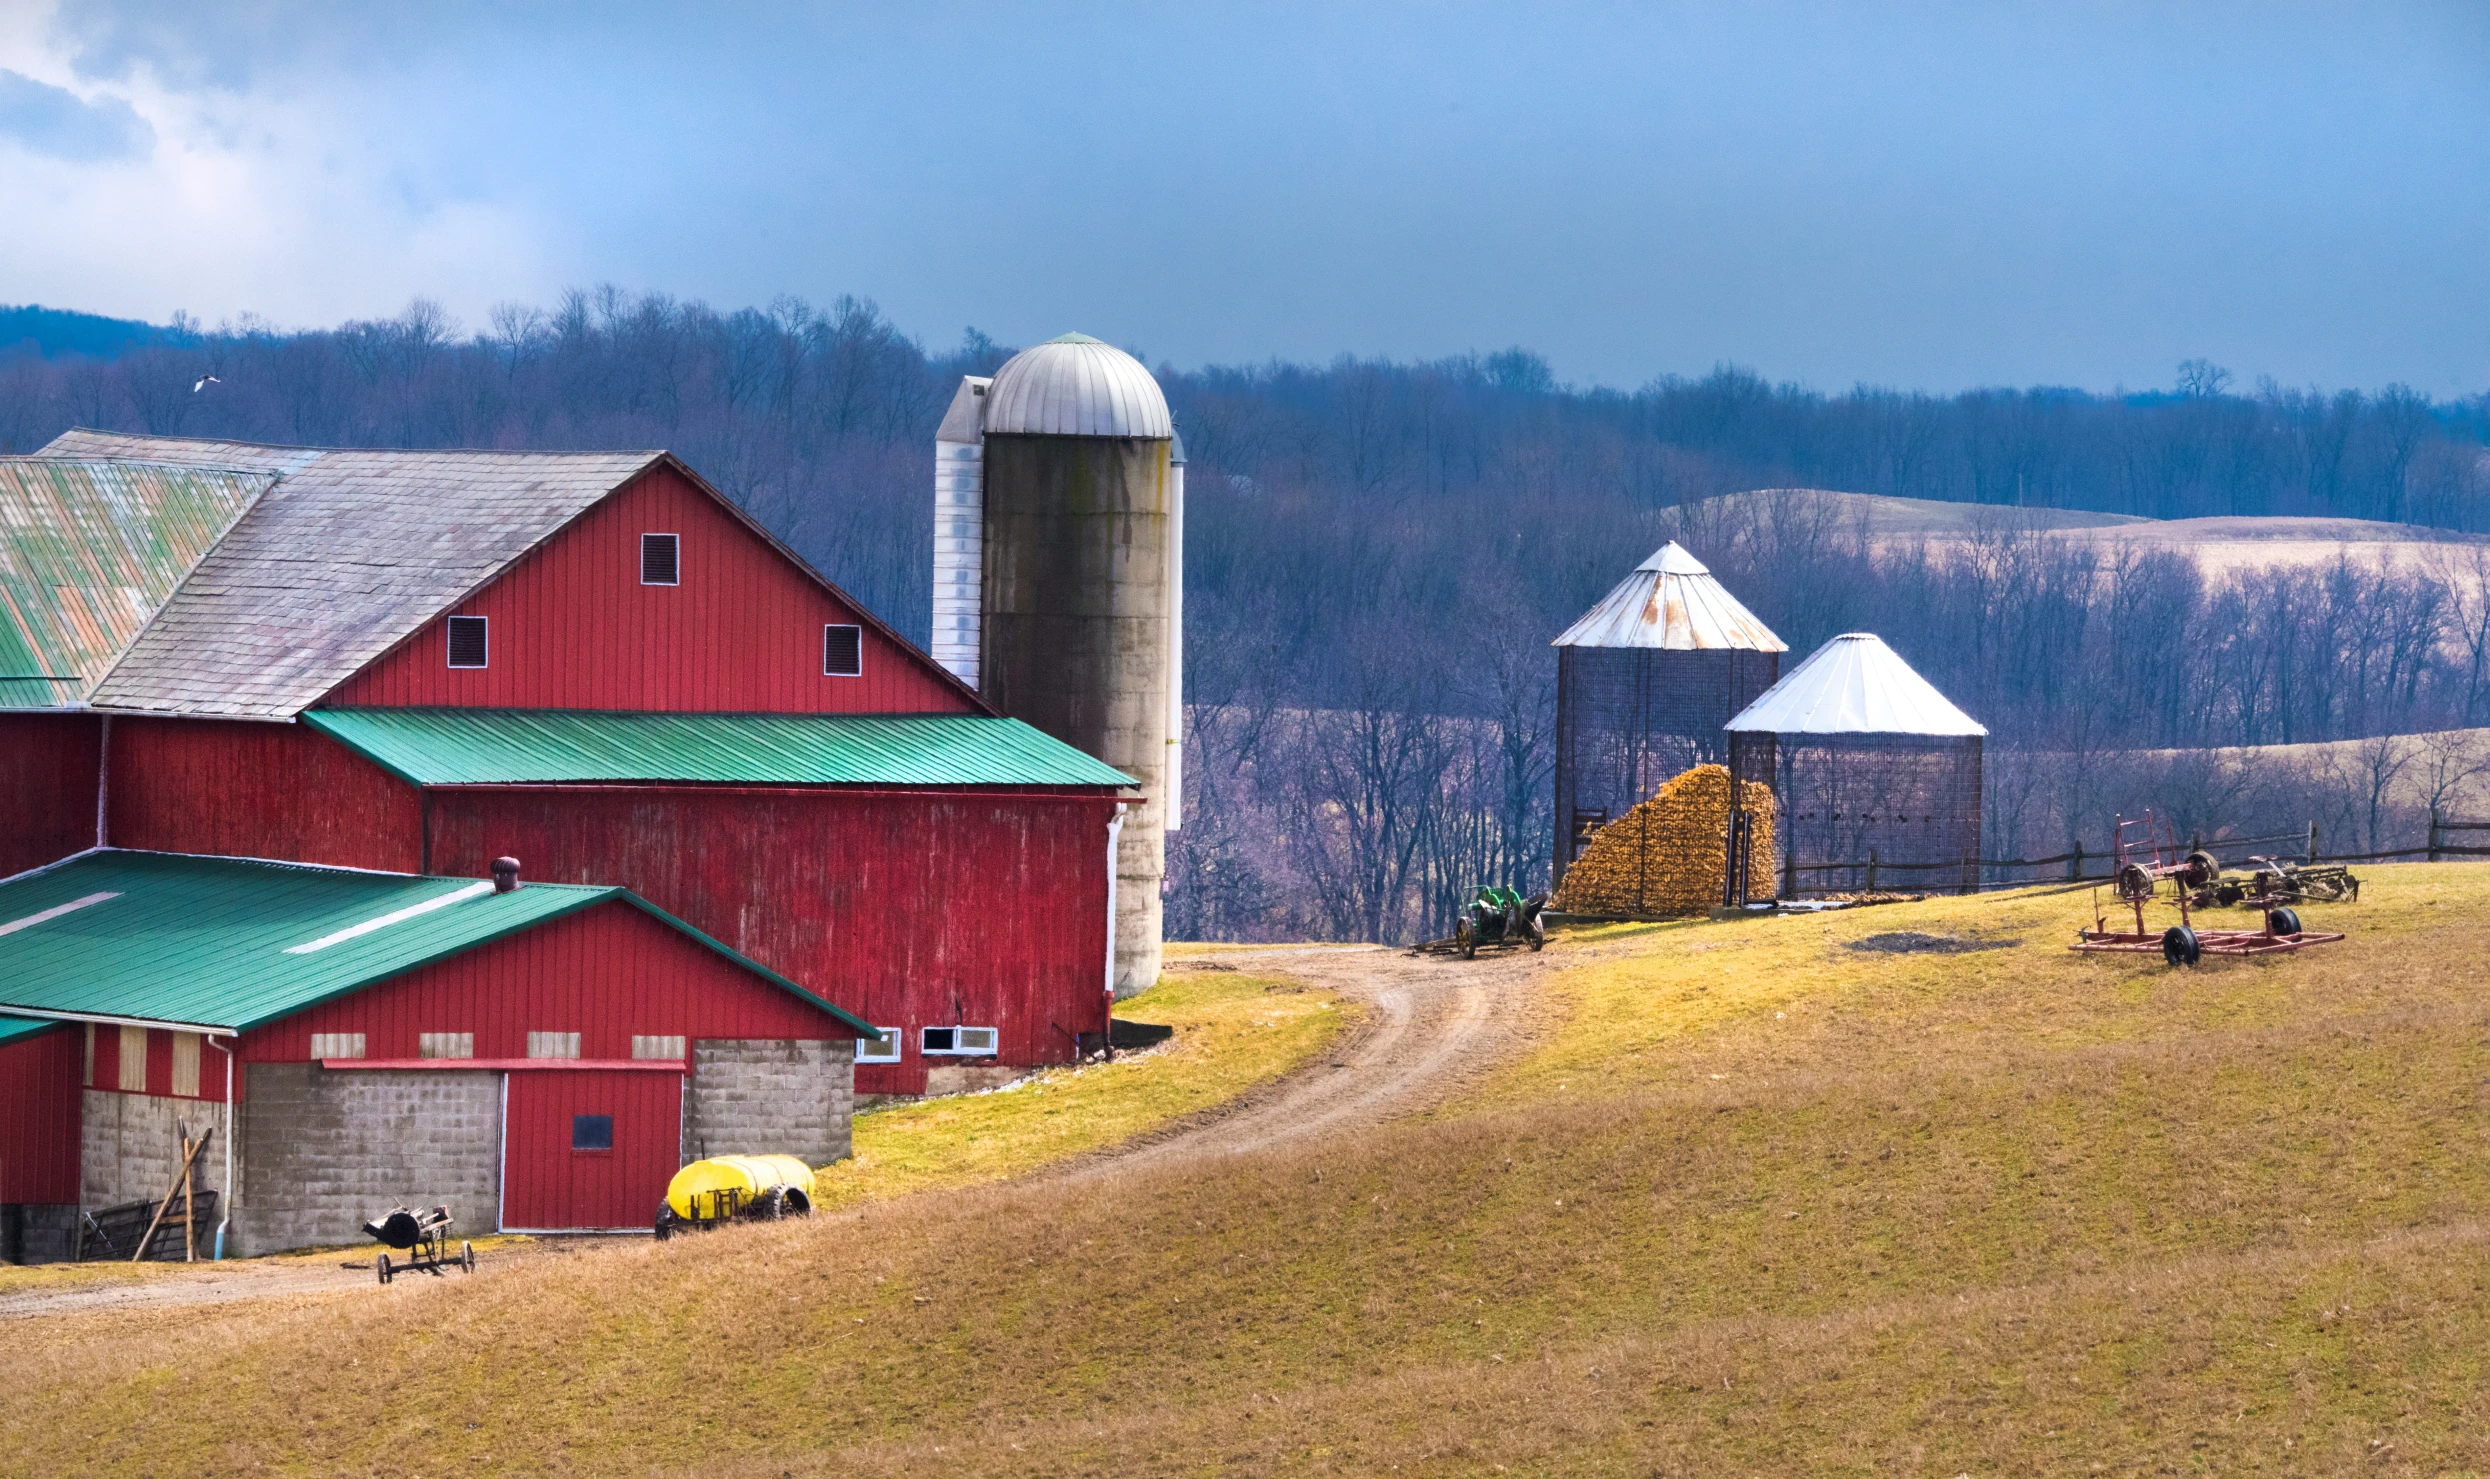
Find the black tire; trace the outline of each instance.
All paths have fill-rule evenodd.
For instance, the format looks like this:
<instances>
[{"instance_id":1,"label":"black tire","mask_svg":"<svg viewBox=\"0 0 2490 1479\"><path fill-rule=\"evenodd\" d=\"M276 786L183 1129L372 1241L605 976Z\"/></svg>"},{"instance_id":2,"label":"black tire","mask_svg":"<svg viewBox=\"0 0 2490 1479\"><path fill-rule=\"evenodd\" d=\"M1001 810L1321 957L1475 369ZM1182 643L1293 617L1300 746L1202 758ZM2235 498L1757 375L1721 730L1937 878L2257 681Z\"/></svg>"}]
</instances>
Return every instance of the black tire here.
<instances>
[{"instance_id":1,"label":"black tire","mask_svg":"<svg viewBox=\"0 0 2490 1479\"><path fill-rule=\"evenodd\" d=\"M653 1235L655 1240L661 1242L668 1240L675 1233L678 1220L670 1205L661 1205L655 1216L653 1223Z\"/></svg>"},{"instance_id":2,"label":"black tire","mask_svg":"<svg viewBox=\"0 0 2490 1479\"><path fill-rule=\"evenodd\" d=\"M1544 926L1534 917L1529 923L1527 931L1528 948L1534 952L1542 951L1547 940Z\"/></svg>"},{"instance_id":3,"label":"black tire","mask_svg":"<svg viewBox=\"0 0 2490 1479\"><path fill-rule=\"evenodd\" d=\"M375 1265L378 1282L383 1285L391 1284L393 1277L393 1272L389 1258L385 1251L377 1256Z\"/></svg>"},{"instance_id":4,"label":"black tire","mask_svg":"<svg viewBox=\"0 0 2490 1479\"><path fill-rule=\"evenodd\" d=\"M2286 906L2273 909L2265 916L2268 932L2277 936L2296 936L2302 932L2303 925L2295 910Z\"/></svg>"},{"instance_id":5,"label":"black tire","mask_svg":"<svg viewBox=\"0 0 2490 1479\"><path fill-rule=\"evenodd\" d=\"M471 1242L462 1242L462 1248L460 1262L463 1272L471 1274L475 1271L476 1259L473 1247Z\"/></svg>"},{"instance_id":6,"label":"black tire","mask_svg":"<svg viewBox=\"0 0 2490 1479\"><path fill-rule=\"evenodd\" d=\"M755 1200L751 1215L759 1220L774 1221L786 1215L786 1197L784 1187L774 1187Z\"/></svg>"},{"instance_id":7,"label":"black tire","mask_svg":"<svg viewBox=\"0 0 2490 1479\"><path fill-rule=\"evenodd\" d=\"M2162 948L2166 963L2171 966L2196 966L2201 958L2201 944L2192 928L2181 925L2168 928L2162 938Z\"/></svg>"},{"instance_id":8,"label":"black tire","mask_svg":"<svg viewBox=\"0 0 2490 1479\"><path fill-rule=\"evenodd\" d=\"M785 1192L784 1215L794 1217L808 1217L811 1210L809 1198L799 1189L790 1187Z\"/></svg>"},{"instance_id":9,"label":"black tire","mask_svg":"<svg viewBox=\"0 0 2490 1479\"><path fill-rule=\"evenodd\" d=\"M1456 926L1456 942L1459 953L1465 959L1475 959L1477 948L1477 934L1471 923L1465 918Z\"/></svg>"}]
</instances>

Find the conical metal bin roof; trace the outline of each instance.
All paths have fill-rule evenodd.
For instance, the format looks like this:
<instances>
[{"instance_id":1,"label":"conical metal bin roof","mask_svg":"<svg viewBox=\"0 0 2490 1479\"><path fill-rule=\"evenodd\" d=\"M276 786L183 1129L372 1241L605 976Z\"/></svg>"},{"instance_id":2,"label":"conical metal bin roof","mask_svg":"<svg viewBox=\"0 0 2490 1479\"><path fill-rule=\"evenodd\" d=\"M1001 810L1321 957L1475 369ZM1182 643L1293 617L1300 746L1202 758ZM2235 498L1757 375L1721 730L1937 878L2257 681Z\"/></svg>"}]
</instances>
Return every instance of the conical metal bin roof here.
<instances>
[{"instance_id":1,"label":"conical metal bin roof","mask_svg":"<svg viewBox=\"0 0 2490 1479\"><path fill-rule=\"evenodd\" d=\"M1873 633L1848 633L1828 641L1724 727L1731 732L1779 734L1887 734L1963 737L1984 736L1988 731L1948 700Z\"/></svg>"},{"instance_id":2,"label":"conical metal bin roof","mask_svg":"<svg viewBox=\"0 0 2490 1479\"><path fill-rule=\"evenodd\" d=\"M1787 645L1764 623L1726 591L1701 562L1673 540L1649 557L1551 644L1561 647L1787 652Z\"/></svg>"}]
</instances>

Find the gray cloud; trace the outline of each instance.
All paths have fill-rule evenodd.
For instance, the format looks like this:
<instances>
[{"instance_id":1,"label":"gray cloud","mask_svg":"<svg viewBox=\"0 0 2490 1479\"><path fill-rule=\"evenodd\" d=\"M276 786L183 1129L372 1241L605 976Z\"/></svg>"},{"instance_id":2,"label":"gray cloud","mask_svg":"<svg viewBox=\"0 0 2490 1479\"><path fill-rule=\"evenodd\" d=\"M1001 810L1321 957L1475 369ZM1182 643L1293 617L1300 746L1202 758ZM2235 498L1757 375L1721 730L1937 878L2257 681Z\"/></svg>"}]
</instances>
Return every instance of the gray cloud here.
<instances>
[{"instance_id":1,"label":"gray cloud","mask_svg":"<svg viewBox=\"0 0 2490 1479\"><path fill-rule=\"evenodd\" d=\"M0 138L11 139L31 151L67 161L85 163L144 156L153 148L155 130L124 101L112 98L90 103L65 90L8 69L0 69Z\"/></svg>"}]
</instances>

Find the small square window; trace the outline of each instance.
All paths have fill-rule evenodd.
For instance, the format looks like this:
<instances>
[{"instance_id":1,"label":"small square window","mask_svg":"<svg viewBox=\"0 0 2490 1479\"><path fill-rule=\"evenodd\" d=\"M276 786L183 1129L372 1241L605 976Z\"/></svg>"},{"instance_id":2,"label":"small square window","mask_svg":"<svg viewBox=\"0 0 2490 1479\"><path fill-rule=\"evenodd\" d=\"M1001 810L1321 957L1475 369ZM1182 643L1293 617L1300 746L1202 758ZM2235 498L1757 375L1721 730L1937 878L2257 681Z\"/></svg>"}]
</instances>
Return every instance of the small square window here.
<instances>
[{"instance_id":1,"label":"small square window","mask_svg":"<svg viewBox=\"0 0 2490 1479\"><path fill-rule=\"evenodd\" d=\"M886 1026L878 1029L883 1035L880 1041L857 1039L855 1061L859 1066L871 1064L889 1064L901 1062L904 1055L904 1035L899 1028Z\"/></svg>"},{"instance_id":2,"label":"small square window","mask_svg":"<svg viewBox=\"0 0 2490 1479\"><path fill-rule=\"evenodd\" d=\"M453 616L447 619L447 666L453 669L483 669L489 665L488 619L480 616Z\"/></svg>"},{"instance_id":3,"label":"small square window","mask_svg":"<svg viewBox=\"0 0 2490 1479\"><path fill-rule=\"evenodd\" d=\"M857 625L828 624L824 629L824 675L845 677L861 675L861 627Z\"/></svg>"},{"instance_id":4,"label":"small square window","mask_svg":"<svg viewBox=\"0 0 2490 1479\"><path fill-rule=\"evenodd\" d=\"M674 586L680 583L679 556L679 535L672 533L643 533L640 544L640 581L643 585Z\"/></svg>"},{"instance_id":5,"label":"small square window","mask_svg":"<svg viewBox=\"0 0 2490 1479\"><path fill-rule=\"evenodd\" d=\"M610 1152L613 1148L613 1119L611 1115L595 1114L591 1115L573 1115L572 1120L572 1149L576 1152Z\"/></svg>"}]
</instances>

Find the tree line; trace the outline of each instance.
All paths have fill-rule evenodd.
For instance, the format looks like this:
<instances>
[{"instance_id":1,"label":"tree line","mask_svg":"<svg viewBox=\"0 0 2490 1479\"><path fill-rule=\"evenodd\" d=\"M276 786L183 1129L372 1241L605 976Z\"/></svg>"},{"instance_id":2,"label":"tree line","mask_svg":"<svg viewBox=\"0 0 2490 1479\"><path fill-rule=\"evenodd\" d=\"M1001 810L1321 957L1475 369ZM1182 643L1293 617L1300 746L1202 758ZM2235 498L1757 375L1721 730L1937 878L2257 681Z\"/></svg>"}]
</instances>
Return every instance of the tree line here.
<instances>
[{"instance_id":1,"label":"tree line","mask_svg":"<svg viewBox=\"0 0 2490 1479\"><path fill-rule=\"evenodd\" d=\"M1157 369L1189 451L1188 644L1193 798L1171 859L1170 916L1179 932L1393 938L1434 928L1463 884L1546 877L1554 635L1664 539L1681 538L1802 654L1840 630L1875 629L1993 733L1989 817L1997 857L2101 830L2089 817L2121 796L2190 786L2237 812L2313 812L2297 781L2213 782L2235 747L2368 740L2490 722L2490 625L2479 553L2451 547L2432 567L2359 564L2212 575L2180 555L2099 547L2034 527L2028 510L2062 508L2165 517L2284 514L2384 519L2490 532L2490 400L2236 384L2220 367L2191 361L2167 388L2131 393L1999 388L1942 396L1864 387L1828 394L1731 368L1622 391L1560 385L1544 360L1520 349L1432 360ZM1012 351L977 332L932 350L860 297L731 309L604 286L464 324L422 299L394 317L293 332L248 319L208 329L183 321L111 353L0 353L0 451L29 452L69 425L321 445L673 449L905 634L930 630L931 435L960 375L991 373ZM1879 541L1848 520L1837 500L1757 489L1827 488L1982 505L1964 539Z\"/></svg>"}]
</instances>

